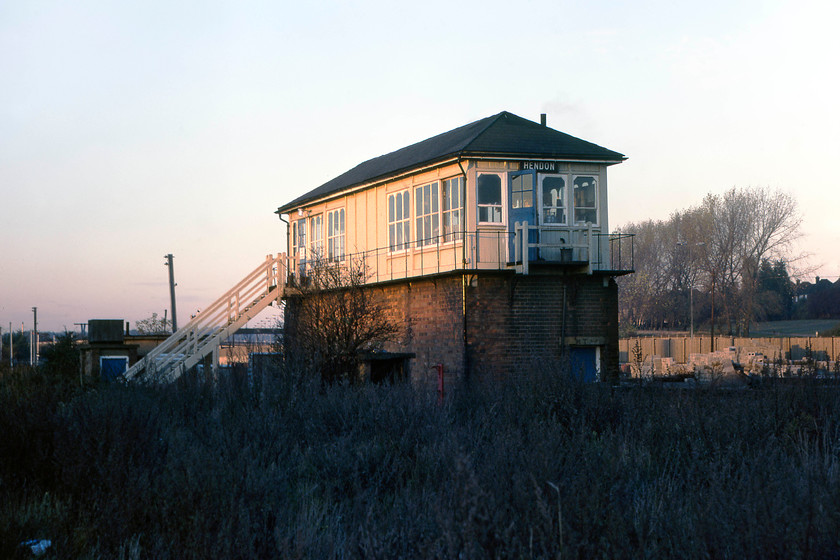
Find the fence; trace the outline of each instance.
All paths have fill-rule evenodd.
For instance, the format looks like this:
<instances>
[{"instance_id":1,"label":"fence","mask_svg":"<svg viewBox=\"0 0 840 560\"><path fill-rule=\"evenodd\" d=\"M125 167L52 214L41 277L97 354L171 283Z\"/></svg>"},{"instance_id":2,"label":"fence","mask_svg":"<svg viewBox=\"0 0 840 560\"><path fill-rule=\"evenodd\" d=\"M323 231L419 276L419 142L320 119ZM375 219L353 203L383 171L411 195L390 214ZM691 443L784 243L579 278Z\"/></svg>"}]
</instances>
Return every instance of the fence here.
<instances>
[{"instance_id":1,"label":"fence","mask_svg":"<svg viewBox=\"0 0 840 560\"><path fill-rule=\"evenodd\" d=\"M715 337L714 349L718 351L733 347L737 348L741 353L755 352L764 354L768 359L803 360L810 347L813 359L824 361L837 359L840 348L840 337L769 337L759 338ZM643 357L649 359L655 356L663 358L673 358L676 363L687 363L691 354L704 354L712 351L711 336L696 336L692 338L686 337L649 337L627 338L619 340L619 359L622 364L632 361L632 351L638 342Z\"/></svg>"}]
</instances>

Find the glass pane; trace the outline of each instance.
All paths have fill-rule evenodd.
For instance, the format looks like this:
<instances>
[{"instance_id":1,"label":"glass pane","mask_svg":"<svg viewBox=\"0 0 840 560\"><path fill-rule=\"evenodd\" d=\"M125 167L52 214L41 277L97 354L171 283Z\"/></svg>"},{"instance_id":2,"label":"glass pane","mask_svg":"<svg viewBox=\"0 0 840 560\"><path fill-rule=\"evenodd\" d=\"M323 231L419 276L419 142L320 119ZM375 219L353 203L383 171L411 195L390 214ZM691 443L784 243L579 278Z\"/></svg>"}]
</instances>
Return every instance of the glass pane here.
<instances>
[{"instance_id":1,"label":"glass pane","mask_svg":"<svg viewBox=\"0 0 840 560\"><path fill-rule=\"evenodd\" d=\"M584 223L588 222L592 223L596 223L596 213L595 209L575 209L575 217L577 223Z\"/></svg>"},{"instance_id":2,"label":"glass pane","mask_svg":"<svg viewBox=\"0 0 840 560\"><path fill-rule=\"evenodd\" d=\"M501 179L498 175L492 174L484 174L478 176L477 187L477 204L501 204Z\"/></svg>"},{"instance_id":3,"label":"glass pane","mask_svg":"<svg viewBox=\"0 0 840 560\"><path fill-rule=\"evenodd\" d=\"M563 192L565 185L565 180L561 177L545 177L542 184L543 194L543 206L563 206Z\"/></svg>"},{"instance_id":4,"label":"glass pane","mask_svg":"<svg viewBox=\"0 0 840 560\"><path fill-rule=\"evenodd\" d=\"M575 206L580 207L595 207L595 185L594 178L590 177L577 177L574 182L575 182L574 190L575 194Z\"/></svg>"}]
</instances>

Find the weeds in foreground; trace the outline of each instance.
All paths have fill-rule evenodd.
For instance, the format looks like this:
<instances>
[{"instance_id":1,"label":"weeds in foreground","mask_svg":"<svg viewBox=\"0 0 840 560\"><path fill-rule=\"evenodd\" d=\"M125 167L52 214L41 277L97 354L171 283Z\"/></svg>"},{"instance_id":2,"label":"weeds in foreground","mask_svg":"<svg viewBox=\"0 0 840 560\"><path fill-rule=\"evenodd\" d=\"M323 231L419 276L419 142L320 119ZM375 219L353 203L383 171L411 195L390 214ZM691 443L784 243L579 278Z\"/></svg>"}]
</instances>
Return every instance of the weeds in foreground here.
<instances>
[{"instance_id":1,"label":"weeds in foreground","mask_svg":"<svg viewBox=\"0 0 840 560\"><path fill-rule=\"evenodd\" d=\"M24 557L18 543L31 538L51 538L53 557L100 558L249 558L272 557L339 558L563 557L836 557L840 551L840 404L835 390L808 384L728 393L711 389L684 391L639 387L623 390L577 383L558 372L523 372L503 383L458 388L439 406L436 396L406 386L326 386L279 372L252 381L230 377L214 386L190 379L159 389L103 385L84 391L51 387L36 375L15 377L0 372L0 557Z\"/></svg>"}]
</instances>

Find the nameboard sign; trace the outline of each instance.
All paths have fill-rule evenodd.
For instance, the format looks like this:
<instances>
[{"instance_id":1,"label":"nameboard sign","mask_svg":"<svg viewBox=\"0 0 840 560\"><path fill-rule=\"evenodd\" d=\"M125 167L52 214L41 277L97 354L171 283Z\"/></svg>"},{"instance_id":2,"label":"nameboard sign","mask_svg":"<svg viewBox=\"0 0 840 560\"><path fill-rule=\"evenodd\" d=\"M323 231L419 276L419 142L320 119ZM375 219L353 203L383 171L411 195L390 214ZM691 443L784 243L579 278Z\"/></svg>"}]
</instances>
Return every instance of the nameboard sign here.
<instances>
[{"instance_id":1,"label":"nameboard sign","mask_svg":"<svg viewBox=\"0 0 840 560\"><path fill-rule=\"evenodd\" d=\"M544 173L557 173L557 162L553 161L524 161L519 164L519 170L533 170Z\"/></svg>"}]
</instances>

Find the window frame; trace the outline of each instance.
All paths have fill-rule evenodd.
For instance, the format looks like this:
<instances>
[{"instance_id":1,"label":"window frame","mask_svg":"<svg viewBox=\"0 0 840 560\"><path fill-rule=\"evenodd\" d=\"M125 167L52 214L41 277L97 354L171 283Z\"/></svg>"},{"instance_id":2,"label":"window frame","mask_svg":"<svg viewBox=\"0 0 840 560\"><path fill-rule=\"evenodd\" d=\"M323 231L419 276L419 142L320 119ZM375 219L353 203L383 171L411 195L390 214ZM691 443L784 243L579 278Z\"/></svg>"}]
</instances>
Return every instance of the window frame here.
<instances>
[{"instance_id":1,"label":"window frame","mask_svg":"<svg viewBox=\"0 0 840 560\"><path fill-rule=\"evenodd\" d=\"M505 202L507 191L507 180L506 173L487 171L477 171L475 180L476 204L476 221L477 225L490 226L499 226L504 227L506 222L506 206ZM491 175L499 178L499 204L483 204L479 202L479 184L480 178L484 175ZM498 208L499 221L482 221L481 217L482 209L489 208Z\"/></svg>"},{"instance_id":2,"label":"window frame","mask_svg":"<svg viewBox=\"0 0 840 560\"><path fill-rule=\"evenodd\" d=\"M388 248L390 253L398 253L407 251L411 246L411 222L412 218L411 207L411 190L407 188L387 194L387 201ZM402 230L403 239L397 243L397 232ZM399 209L396 204L400 205Z\"/></svg>"},{"instance_id":3,"label":"window frame","mask_svg":"<svg viewBox=\"0 0 840 560\"><path fill-rule=\"evenodd\" d=\"M569 207L568 203L569 177L569 173L540 173L538 176L540 207L539 215L540 225L550 227L554 226L559 227L564 227L569 225ZM563 202L563 206L545 206L544 201L545 194L544 187L544 182L546 178L558 178L563 180L563 184L561 198ZM559 222L546 222L544 211L547 209L562 210L563 216L563 220Z\"/></svg>"},{"instance_id":4,"label":"window frame","mask_svg":"<svg viewBox=\"0 0 840 560\"><path fill-rule=\"evenodd\" d=\"M343 261L346 255L346 215L345 208L343 207L327 211L327 259L331 262L338 262Z\"/></svg>"},{"instance_id":5,"label":"window frame","mask_svg":"<svg viewBox=\"0 0 840 560\"><path fill-rule=\"evenodd\" d=\"M441 215L440 208L440 184L437 180L414 187L414 214L413 218L415 222L415 247L420 248L439 244ZM427 194L429 199L428 212L425 212ZM428 233L426 227L428 224Z\"/></svg>"},{"instance_id":6,"label":"window frame","mask_svg":"<svg viewBox=\"0 0 840 560\"><path fill-rule=\"evenodd\" d=\"M571 174L571 181L568 187L571 193L570 200L572 207L572 213L570 223L574 226L584 226L589 223L595 226L599 226L600 222L599 199L599 189L600 177L596 174L584 174ZM575 199L576 179L584 177L592 179L594 194L593 193L594 206L578 206ZM578 208L588 211L594 211L595 221L591 222L583 221L578 221L577 216Z\"/></svg>"},{"instance_id":7,"label":"window frame","mask_svg":"<svg viewBox=\"0 0 840 560\"><path fill-rule=\"evenodd\" d=\"M307 243L307 232L309 227L306 216L290 220L291 228L291 234L292 256L298 258L305 258L308 250Z\"/></svg>"},{"instance_id":8,"label":"window frame","mask_svg":"<svg viewBox=\"0 0 840 560\"><path fill-rule=\"evenodd\" d=\"M313 259L319 259L323 257L324 246L323 227L323 212L309 217L309 239L310 253Z\"/></svg>"},{"instance_id":9,"label":"window frame","mask_svg":"<svg viewBox=\"0 0 840 560\"><path fill-rule=\"evenodd\" d=\"M464 177L460 175L441 180L441 218L440 229L443 243L453 243L462 240L464 235L464 216L465 184ZM447 192L457 190L457 205L447 209L447 205L452 197L447 197ZM457 225L453 227L452 217L457 215ZM454 185L456 189L446 189L450 185ZM447 216L449 219L449 231L447 231Z\"/></svg>"}]
</instances>

